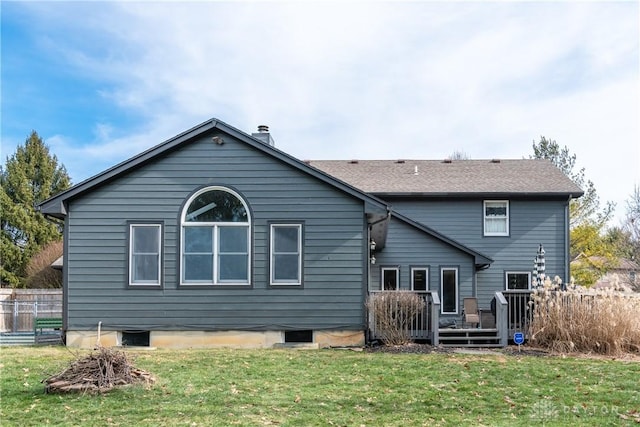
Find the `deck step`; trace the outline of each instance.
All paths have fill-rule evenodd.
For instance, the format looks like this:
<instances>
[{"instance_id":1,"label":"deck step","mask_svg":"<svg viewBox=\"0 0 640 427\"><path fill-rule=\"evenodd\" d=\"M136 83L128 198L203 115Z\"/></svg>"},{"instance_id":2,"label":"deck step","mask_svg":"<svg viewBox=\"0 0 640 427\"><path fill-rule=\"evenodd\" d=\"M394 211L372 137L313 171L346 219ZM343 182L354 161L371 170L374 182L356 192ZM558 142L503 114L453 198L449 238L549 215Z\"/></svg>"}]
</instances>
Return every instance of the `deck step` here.
<instances>
[{"instance_id":1,"label":"deck step","mask_svg":"<svg viewBox=\"0 0 640 427\"><path fill-rule=\"evenodd\" d=\"M440 336L439 339L440 341L447 340L499 340L499 337L495 336Z\"/></svg>"},{"instance_id":2,"label":"deck step","mask_svg":"<svg viewBox=\"0 0 640 427\"><path fill-rule=\"evenodd\" d=\"M501 347L500 342L500 337L497 329L493 328L448 329L439 329L439 343L445 347L461 347L470 348L493 347Z\"/></svg>"},{"instance_id":3,"label":"deck step","mask_svg":"<svg viewBox=\"0 0 640 427\"><path fill-rule=\"evenodd\" d=\"M503 346L499 344L468 344L450 345L450 346L443 344L443 347L447 347L468 348L503 348Z\"/></svg>"}]
</instances>

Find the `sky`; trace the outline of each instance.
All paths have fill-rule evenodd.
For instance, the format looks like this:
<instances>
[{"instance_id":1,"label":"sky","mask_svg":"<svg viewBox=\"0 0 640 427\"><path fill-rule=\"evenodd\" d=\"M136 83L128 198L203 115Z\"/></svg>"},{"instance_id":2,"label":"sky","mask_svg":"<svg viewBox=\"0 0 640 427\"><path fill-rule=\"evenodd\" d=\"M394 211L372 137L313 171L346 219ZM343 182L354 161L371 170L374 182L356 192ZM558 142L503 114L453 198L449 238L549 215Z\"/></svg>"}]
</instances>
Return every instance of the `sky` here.
<instances>
[{"instance_id":1,"label":"sky","mask_svg":"<svg viewBox=\"0 0 640 427\"><path fill-rule=\"evenodd\" d=\"M624 204L640 181L640 18L638 1L612 2L460 2L378 2L355 1L293 2L166 2L23 2L1 1L1 164L35 129L77 183L213 117L246 132L255 132L258 125L267 124L278 148L300 159L443 159L458 151L473 159L524 159L533 154L532 144L544 136L569 149L602 199L618 204L613 226L624 216Z\"/></svg>"}]
</instances>

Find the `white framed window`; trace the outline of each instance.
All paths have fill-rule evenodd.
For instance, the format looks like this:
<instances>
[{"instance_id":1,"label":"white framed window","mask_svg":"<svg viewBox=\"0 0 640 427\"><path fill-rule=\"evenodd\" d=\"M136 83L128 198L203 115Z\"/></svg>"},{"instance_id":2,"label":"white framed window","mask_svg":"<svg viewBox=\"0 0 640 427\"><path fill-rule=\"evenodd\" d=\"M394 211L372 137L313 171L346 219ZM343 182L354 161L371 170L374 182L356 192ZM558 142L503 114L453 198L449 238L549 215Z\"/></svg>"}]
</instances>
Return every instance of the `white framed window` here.
<instances>
[{"instance_id":1,"label":"white framed window","mask_svg":"<svg viewBox=\"0 0 640 427\"><path fill-rule=\"evenodd\" d=\"M509 202L505 200L497 200L495 201L484 201L483 204L484 226L484 236L509 236Z\"/></svg>"},{"instance_id":2,"label":"white framed window","mask_svg":"<svg viewBox=\"0 0 640 427\"><path fill-rule=\"evenodd\" d=\"M428 268L424 267L411 267L411 290L416 291L425 291L429 290Z\"/></svg>"},{"instance_id":3,"label":"white framed window","mask_svg":"<svg viewBox=\"0 0 640 427\"><path fill-rule=\"evenodd\" d=\"M161 284L162 247L162 225L149 223L131 223L129 226L129 286L157 286Z\"/></svg>"},{"instance_id":4,"label":"white framed window","mask_svg":"<svg viewBox=\"0 0 640 427\"><path fill-rule=\"evenodd\" d=\"M271 224L270 229L270 281L271 285L302 285L302 224Z\"/></svg>"},{"instance_id":5,"label":"white framed window","mask_svg":"<svg viewBox=\"0 0 640 427\"><path fill-rule=\"evenodd\" d=\"M523 271L506 271L505 274L505 290L526 290L531 289L531 272Z\"/></svg>"},{"instance_id":6,"label":"white framed window","mask_svg":"<svg viewBox=\"0 0 640 427\"><path fill-rule=\"evenodd\" d=\"M389 290L399 290L399 267L381 267L381 289L386 291Z\"/></svg>"},{"instance_id":7,"label":"white framed window","mask_svg":"<svg viewBox=\"0 0 640 427\"><path fill-rule=\"evenodd\" d=\"M441 267L440 274L440 287L441 309L441 314L458 314L459 307L458 306L458 267Z\"/></svg>"},{"instance_id":8,"label":"white framed window","mask_svg":"<svg viewBox=\"0 0 640 427\"><path fill-rule=\"evenodd\" d=\"M215 186L202 189L191 196L185 205L181 218L181 285L249 285L250 257L250 214L247 206L239 194L228 188Z\"/></svg>"}]
</instances>

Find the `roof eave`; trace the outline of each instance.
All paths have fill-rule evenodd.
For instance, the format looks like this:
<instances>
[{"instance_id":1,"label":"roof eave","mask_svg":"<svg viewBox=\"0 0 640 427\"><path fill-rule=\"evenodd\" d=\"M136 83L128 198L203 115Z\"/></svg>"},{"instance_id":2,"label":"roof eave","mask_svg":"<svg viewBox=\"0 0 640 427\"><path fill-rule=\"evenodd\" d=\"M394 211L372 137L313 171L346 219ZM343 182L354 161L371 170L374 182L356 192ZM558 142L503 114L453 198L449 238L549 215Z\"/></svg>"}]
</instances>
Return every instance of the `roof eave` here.
<instances>
[{"instance_id":1,"label":"roof eave","mask_svg":"<svg viewBox=\"0 0 640 427\"><path fill-rule=\"evenodd\" d=\"M65 204L69 200L108 182L132 169L152 160L163 153L171 151L185 142L211 130L217 129L248 144L254 148L273 156L283 162L299 169L365 202L365 213L387 214L389 208L387 203L380 199L303 162L288 154L271 146L265 144L261 141L217 119L212 118L188 130L106 170L76 185L65 191L42 202L37 206L42 210L48 209L48 215L63 218L66 214Z\"/></svg>"},{"instance_id":2,"label":"roof eave","mask_svg":"<svg viewBox=\"0 0 640 427\"><path fill-rule=\"evenodd\" d=\"M391 198L395 197L402 198L464 198L490 197L492 198L525 197L564 198L577 198L582 196L585 192L496 192L384 192L372 191L369 193L381 198Z\"/></svg>"}]
</instances>

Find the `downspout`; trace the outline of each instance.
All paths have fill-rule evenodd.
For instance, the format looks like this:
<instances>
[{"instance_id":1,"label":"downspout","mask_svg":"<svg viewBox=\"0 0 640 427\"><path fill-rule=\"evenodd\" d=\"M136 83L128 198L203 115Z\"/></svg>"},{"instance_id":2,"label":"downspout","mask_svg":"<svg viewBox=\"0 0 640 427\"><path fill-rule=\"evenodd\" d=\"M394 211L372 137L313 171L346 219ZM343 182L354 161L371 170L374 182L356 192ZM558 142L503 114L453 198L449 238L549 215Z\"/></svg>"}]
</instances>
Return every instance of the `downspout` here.
<instances>
[{"instance_id":1,"label":"downspout","mask_svg":"<svg viewBox=\"0 0 640 427\"><path fill-rule=\"evenodd\" d=\"M66 344L66 333L68 329L68 267L69 239L68 233L69 227L69 216L65 214L63 219L55 217L47 213L43 213L41 205L36 205L35 210L43 215L43 217L53 224L58 225L62 222L63 231L62 235L63 239L63 259L62 274L63 278L62 289L62 310L63 328L62 328L65 346Z\"/></svg>"},{"instance_id":2,"label":"downspout","mask_svg":"<svg viewBox=\"0 0 640 427\"><path fill-rule=\"evenodd\" d=\"M573 196L569 195L569 197L565 206L565 268L563 284L569 283L571 282L570 269L570 214L570 202Z\"/></svg>"},{"instance_id":3,"label":"downspout","mask_svg":"<svg viewBox=\"0 0 640 427\"><path fill-rule=\"evenodd\" d=\"M391 211L387 206L387 215L379 220L375 221L367 226L367 236L365 248L365 252L367 253L366 261L367 269L367 276L365 293L365 321L366 329L365 342L369 344L369 319L369 312L366 306L366 300L369 295L371 275L371 262L370 260L371 256L370 247L371 235L371 231L373 226L384 221L388 221L391 216Z\"/></svg>"},{"instance_id":4,"label":"downspout","mask_svg":"<svg viewBox=\"0 0 640 427\"><path fill-rule=\"evenodd\" d=\"M367 269L368 273L367 282L367 295L370 288L371 266L370 257L371 259L371 254L369 246L371 239L371 233L372 227L379 223L390 220L391 214L391 209L387 208L387 214L385 217L373 222L368 225L367 232L367 247L366 251L369 255L367 258Z\"/></svg>"}]
</instances>

